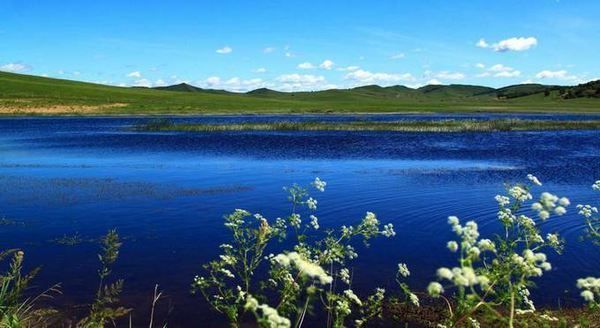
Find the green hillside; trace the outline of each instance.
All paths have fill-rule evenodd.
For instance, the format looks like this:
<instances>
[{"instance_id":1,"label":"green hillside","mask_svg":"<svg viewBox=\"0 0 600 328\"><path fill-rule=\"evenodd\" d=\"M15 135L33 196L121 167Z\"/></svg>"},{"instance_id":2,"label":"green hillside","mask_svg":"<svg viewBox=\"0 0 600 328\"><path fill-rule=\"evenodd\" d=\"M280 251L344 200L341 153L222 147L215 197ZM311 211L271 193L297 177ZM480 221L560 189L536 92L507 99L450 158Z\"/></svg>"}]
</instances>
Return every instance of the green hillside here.
<instances>
[{"instance_id":1,"label":"green hillside","mask_svg":"<svg viewBox=\"0 0 600 328\"><path fill-rule=\"evenodd\" d=\"M375 85L365 86L349 89L308 92L282 92L266 89L258 89L244 94L217 90L208 90L185 84L155 88L141 88L119 87L10 73L0 72L0 115L21 115L25 114L50 115L74 114L78 115L161 114L258 113L361 113L396 112L470 112L477 111L582 112L600 112L600 99L592 97L593 84L587 87L563 87L536 85L520 85L497 89L479 86L459 85L431 85L416 89L400 86L383 87ZM565 90L572 90L569 97L565 97Z\"/></svg>"}]
</instances>

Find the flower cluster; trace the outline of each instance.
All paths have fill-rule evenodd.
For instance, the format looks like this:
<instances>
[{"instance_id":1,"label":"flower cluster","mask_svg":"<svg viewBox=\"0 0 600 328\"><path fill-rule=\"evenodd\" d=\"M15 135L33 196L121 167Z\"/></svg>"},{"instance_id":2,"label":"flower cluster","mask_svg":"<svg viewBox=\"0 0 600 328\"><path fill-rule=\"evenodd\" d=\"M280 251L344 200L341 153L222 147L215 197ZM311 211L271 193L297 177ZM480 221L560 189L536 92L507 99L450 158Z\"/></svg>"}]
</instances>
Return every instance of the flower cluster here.
<instances>
[{"instance_id":1,"label":"flower cluster","mask_svg":"<svg viewBox=\"0 0 600 328\"><path fill-rule=\"evenodd\" d=\"M296 252L291 252L286 254L280 254L272 258L272 262L276 263L283 267L288 268L293 266L298 270L301 275L309 277L315 280L324 285L329 284L333 281L333 278L327 274L323 268L317 264L310 261L304 258L303 256Z\"/></svg>"},{"instance_id":2,"label":"flower cluster","mask_svg":"<svg viewBox=\"0 0 600 328\"><path fill-rule=\"evenodd\" d=\"M547 220L552 212L560 216L566 214L566 207L570 205L569 199L565 197L560 198L557 196L547 192L541 194L539 201L532 204L531 208L538 212L538 216L543 220Z\"/></svg>"},{"instance_id":3,"label":"flower cluster","mask_svg":"<svg viewBox=\"0 0 600 328\"><path fill-rule=\"evenodd\" d=\"M577 288L582 289L581 296L585 301L593 304L600 305L600 278L590 277L585 278L577 279Z\"/></svg>"}]
</instances>

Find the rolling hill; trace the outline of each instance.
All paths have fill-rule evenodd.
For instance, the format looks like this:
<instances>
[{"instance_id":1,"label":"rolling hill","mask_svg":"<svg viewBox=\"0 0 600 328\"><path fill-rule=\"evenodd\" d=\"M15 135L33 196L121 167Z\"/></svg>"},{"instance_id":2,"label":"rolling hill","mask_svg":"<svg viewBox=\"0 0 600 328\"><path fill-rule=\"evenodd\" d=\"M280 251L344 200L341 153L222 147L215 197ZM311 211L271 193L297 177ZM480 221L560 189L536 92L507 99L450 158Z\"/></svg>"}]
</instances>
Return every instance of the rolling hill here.
<instances>
[{"instance_id":1,"label":"rolling hill","mask_svg":"<svg viewBox=\"0 0 600 328\"><path fill-rule=\"evenodd\" d=\"M397 112L472 112L476 111L499 112L519 111L524 112L589 112L600 113L600 80L577 86L551 86L536 84L520 84L497 89L483 86L463 85L430 85L415 89L399 85L384 87L376 85L363 86L350 89L337 89L308 92L282 92L263 88L243 93L206 89L184 84L153 88L121 87L10 73L0 71L0 115L125 115L243 113L374 113Z\"/></svg>"}]
</instances>

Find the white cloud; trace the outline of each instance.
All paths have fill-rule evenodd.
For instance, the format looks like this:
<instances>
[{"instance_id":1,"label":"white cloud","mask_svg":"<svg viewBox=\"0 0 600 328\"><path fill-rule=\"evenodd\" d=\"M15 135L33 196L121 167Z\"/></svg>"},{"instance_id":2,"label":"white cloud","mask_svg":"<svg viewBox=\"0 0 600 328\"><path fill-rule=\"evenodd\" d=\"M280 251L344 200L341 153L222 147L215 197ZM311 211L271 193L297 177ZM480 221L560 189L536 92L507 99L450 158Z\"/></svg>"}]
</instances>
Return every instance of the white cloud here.
<instances>
[{"instance_id":1,"label":"white cloud","mask_svg":"<svg viewBox=\"0 0 600 328\"><path fill-rule=\"evenodd\" d=\"M26 65L19 63L10 63L0 66L0 71L13 72L19 72L28 70L30 67Z\"/></svg>"},{"instance_id":2,"label":"white cloud","mask_svg":"<svg viewBox=\"0 0 600 328\"><path fill-rule=\"evenodd\" d=\"M136 78L140 79L142 76L141 72L137 71L134 71L129 73L125 76L132 78Z\"/></svg>"},{"instance_id":3,"label":"white cloud","mask_svg":"<svg viewBox=\"0 0 600 328\"><path fill-rule=\"evenodd\" d=\"M275 48L271 47L267 47L263 49L263 53L267 54L270 53L274 52L275 50Z\"/></svg>"},{"instance_id":4,"label":"white cloud","mask_svg":"<svg viewBox=\"0 0 600 328\"><path fill-rule=\"evenodd\" d=\"M232 52L233 50L232 48L228 46L223 46L225 47L216 50L217 53L222 54L228 54Z\"/></svg>"},{"instance_id":5,"label":"white cloud","mask_svg":"<svg viewBox=\"0 0 600 328\"><path fill-rule=\"evenodd\" d=\"M271 86L263 80L259 78L244 80L238 77L234 77L224 80L217 76L211 76L204 80L198 81L197 83L200 87L212 89L222 89L235 92L244 92L252 90L259 88Z\"/></svg>"},{"instance_id":6,"label":"white cloud","mask_svg":"<svg viewBox=\"0 0 600 328\"><path fill-rule=\"evenodd\" d=\"M254 72L257 73L266 73L267 71L267 69L263 67L262 67L255 69Z\"/></svg>"},{"instance_id":7,"label":"white cloud","mask_svg":"<svg viewBox=\"0 0 600 328\"><path fill-rule=\"evenodd\" d=\"M511 67L505 66L501 64L496 64L492 66L491 66L488 70L492 72L507 72L515 70Z\"/></svg>"},{"instance_id":8,"label":"white cloud","mask_svg":"<svg viewBox=\"0 0 600 328\"><path fill-rule=\"evenodd\" d=\"M315 67L312 63L308 62L304 62L297 65L298 70L299 69L314 69Z\"/></svg>"},{"instance_id":9,"label":"white cloud","mask_svg":"<svg viewBox=\"0 0 600 328\"><path fill-rule=\"evenodd\" d=\"M295 91L318 90L338 88L336 87L338 86L328 83L325 77L318 75L314 75L306 74L308 75L298 74L284 74L276 78L276 81L282 83L274 87L278 90L285 91Z\"/></svg>"},{"instance_id":10,"label":"white cloud","mask_svg":"<svg viewBox=\"0 0 600 328\"><path fill-rule=\"evenodd\" d=\"M463 73L457 72L456 72L443 71L436 74L435 77L444 80L461 80L465 78L465 76Z\"/></svg>"},{"instance_id":11,"label":"white cloud","mask_svg":"<svg viewBox=\"0 0 600 328\"><path fill-rule=\"evenodd\" d=\"M477 63L476 65L475 63L475 67L482 69L486 68L485 67L485 64L481 63Z\"/></svg>"},{"instance_id":12,"label":"white cloud","mask_svg":"<svg viewBox=\"0 0 600 328\"><path fill-rule=\"evenodd\" d=\"M401 59L405 58L405 54L403 53L399 53L392 55L390 58L390 59L395 60Z\"/></svg>"},{"instance_id":13,"label":"white cloud","mask_svg":"<svg viewBox=\"0 0 600 328\"><path fill-rule=\"evenodd\" d=\"M340 67L336 69L339 71L355 71L361 68L358 66L347 66L345 67Z\"/></svg>"},{"instance_id":14,"label":"white cloud","mask_svg":"<svg viewBox=\"0 0 600 328\"><path fill-rule=\"evenodd\" d=\"M503 71L495 74L494 76L497 77L503 77L508 78L517 77L521 75L521 72L517 70L512 70L514 71Z\"/></svg>"},{"instance_id":15,"label":"white cloud","mask_svg":"<svg viewBox=\"0 0 600 328\"><path fill-rule=\"evenodd\" d=\"M482 38L482 39L479 40L476 44L477 47L484 48L488 48L489 46L489 44L485 41L486 40Z\"/></svg>"},{"instance_id":16,"label":"white cloud","mask_svg":"<svg viewBox=\"0 0 600 328\"><path fill-rule=\"evenodd\" d=\"M154 86L166 86L167 84L164 80L160 79L159 79L154 82Z\"/></svg>"},{"instance_id":17,"label":"white cloud","mask_svg":"<svg viewBox=\"0 0 600 328\"><path fill-rule=\"evenodd\" d=\"M133 86L142 87L152 87L152 83L150 80L146 79L139 79L135 81L134 80Z\"/></svg>"},{"instance_id":18,"label":"white cloud","mask_svg":"<svg viewBox=\"0 0 600 328\"><path fill-rule=\"evenodd\" d=\"M331 70L335 64L334 62L328 59L326 59L318 66L321 68L327 70Z\"/></svg>"},{"instance_id":19,"label":"white cloud","mask_svg":"<svg viewBox=\"0 0 600 328\"><path fill-rule=\"evenodd\" d=\"M409 73L402 74L382 73L373 73L362 69L358 69L344 76L345 79L355 81L359 83L382 83L386 84L403 81L413 81L414 77Z\"/></svg>"},{"instance_id":20,"label":"white cloud","mask_svg":"<svg viewBox=\"0 0 600 328\"><path fill-rule=\"evenodd\" d=\"M476 75L478 77L487 77L491 76L504 78L508 78L517 77L521 75L520 71L508 66L501 64L496 64L489 67L484 71ZM477 67L483 68L485 67L482 63L482 66Z\"/></svg>"},{"instance_id":21,"label":"white cloud","mask_svg":"<svg viewBox=\"0 0 600 328\"><path fill-rule=\"evenodd\" d=\"M569 75L567 71L565 70L552 71L548 70L544 70L536 74L536 78L541 79L552 79L569 80L573 80L577 79L577 77L573 75Z\"/></svg>"},{"instance_id":22,"label":"white cloud","mask_svg":"<svg viewBox=\"0 0 600 328\"><path fill-rule=\"evenodd\" d=\"M538 40L534 37L515 37L503 40L496 43L491 44L487 43L485 39L480 39L476 44L477 47L484 48L490 48L497 52L518 51L523 51L528 50L538 44Z\"/></svg>"},{"instance_id":23,"label":"white cloud","mask_svg":"<svg viewBox=\"0 0 600 328\"><path fill-rule=\"evenodd\" d=\"M427 80L426 85L439 85L443 84L438 80L436 79L432 79L428 81Z\"/></svg>"},{"instance_id":24,"label":"white cloud","mask_svg":"<svg viewBox=\"0 0 600 328\"><path fill-rule=\"evenodd\" d=\"M276 79L280 82L287 83L301 83L314 84L318 83L326 81L324 80L326 79L322 76L313 75L307 74L308 75L296 74L283 74L285 75L281 75Z\"/></svg>"}]
</instances>

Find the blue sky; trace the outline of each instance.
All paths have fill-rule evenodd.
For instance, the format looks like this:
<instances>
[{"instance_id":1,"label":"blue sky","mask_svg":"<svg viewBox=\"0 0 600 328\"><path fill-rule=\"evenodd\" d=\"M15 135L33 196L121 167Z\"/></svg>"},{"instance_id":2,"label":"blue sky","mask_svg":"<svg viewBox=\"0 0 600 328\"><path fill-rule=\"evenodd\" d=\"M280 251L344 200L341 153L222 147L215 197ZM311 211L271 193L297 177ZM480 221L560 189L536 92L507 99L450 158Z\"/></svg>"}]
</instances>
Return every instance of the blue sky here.
<instances>
[{"instance_id":1,"label":"blue sky","mask_svg":"<svg viewBox=\"0 0 600 328\"><path fill-rule=\"evenodd\" d=\"M370 84L419 86L438 83L453 83L501 86L529 81L551 84L574 84L600 78L600 0L522 0L492 1L487 0L373 1L284 1L151 1L68 1L0 0L0 70L117 85L154 86L186 82L203 87L243 91L264 87L285 91L351 87Z\"/></svg>"}]
</instances>

